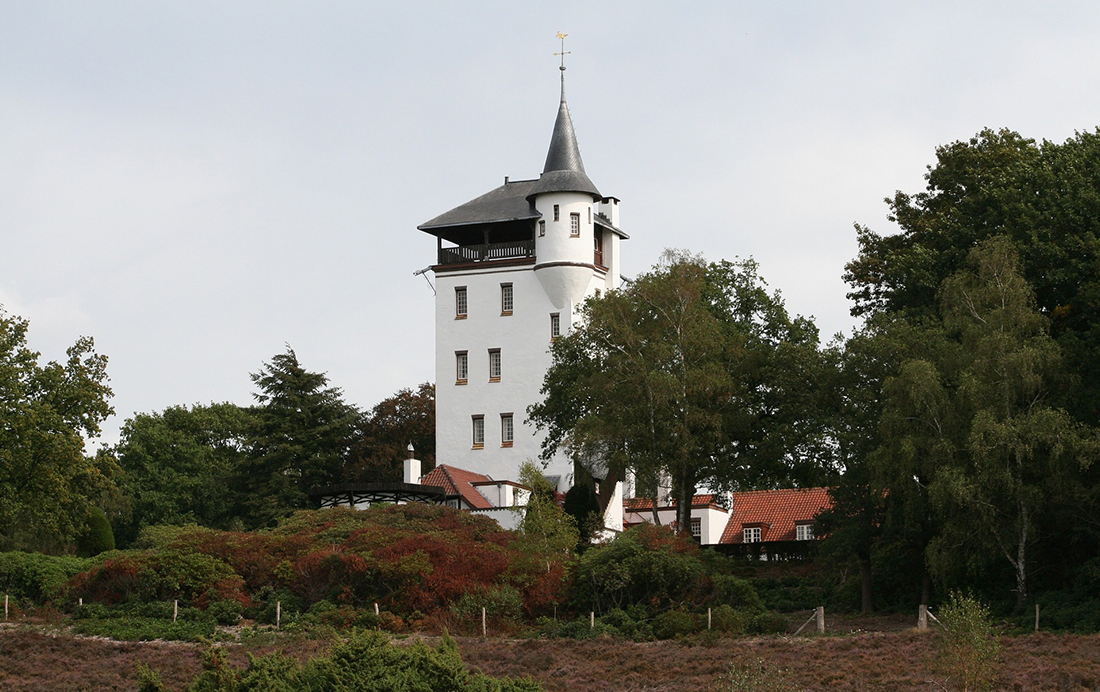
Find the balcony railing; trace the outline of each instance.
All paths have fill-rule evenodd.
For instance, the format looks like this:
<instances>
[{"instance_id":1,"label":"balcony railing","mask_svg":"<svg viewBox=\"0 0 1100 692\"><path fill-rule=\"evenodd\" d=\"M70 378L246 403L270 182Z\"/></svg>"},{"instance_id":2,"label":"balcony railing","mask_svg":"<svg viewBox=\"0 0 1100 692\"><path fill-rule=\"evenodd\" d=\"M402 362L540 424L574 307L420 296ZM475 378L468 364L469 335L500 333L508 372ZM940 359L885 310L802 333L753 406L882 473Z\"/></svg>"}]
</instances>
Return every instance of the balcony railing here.
<instances>
[{"instance_id":1,"label":"balcony railing","mask_svg":"<svg viewBox=\"0 0 1100 692\"><path fill-rule=\"evenodd\" d=\"M442 265L512 259L535 258L535 240L526 240L497 243L481 244L453 247L439 248L438 263Z\"/></svg>"}]
</instances>

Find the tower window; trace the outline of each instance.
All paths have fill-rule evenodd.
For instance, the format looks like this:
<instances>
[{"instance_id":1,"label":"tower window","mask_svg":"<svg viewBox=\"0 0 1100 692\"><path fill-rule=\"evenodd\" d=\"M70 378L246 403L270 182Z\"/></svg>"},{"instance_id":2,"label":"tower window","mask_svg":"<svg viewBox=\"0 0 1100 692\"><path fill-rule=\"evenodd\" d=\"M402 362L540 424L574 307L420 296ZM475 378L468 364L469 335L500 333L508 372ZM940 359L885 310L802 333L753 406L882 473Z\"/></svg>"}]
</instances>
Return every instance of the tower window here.
<instances>
[{"instance_id":1,"label":"tower window","mask_svg":"<svg viewBox=\"0 0 1100 692\"><path fill-rule=\"evenodd\" d=\"M546 228L546 224L545 220L539 220L539 236L545 236Z\"/></svg>"},{"instance_id":2,"label":"tower window","mask_svg":"<svg viewBox=\"0 0 1100 692\"><path fill-rule=\"evenodd\" d=\"M501 353L500 349L492 349L488 351L489 357L489 382L499 382L501 377Z\"/></svg>"},{"instance_id":3,"label":"tower window","mask_svg":"<svg viewBox=\"0 0 1100 692\"><path fill-rule=\"evenodd\" d=\"M561 334L560 325L560 313L550 313L550 332L551 340L558 338Z\"/></svg>"},{"instance_id":4,"label":"tower window","mask_svg":"<svg viewBox=\"0 0 1100 692\"><path fill-rule=\"evenodd\" d=\"M592 223L592 209L590 205L587 209L588 220L588 224L591 225Z\"/></svg>"},{"instance_id":5,"label":"tower window","mask_svg":"<svg viewBox=\"0 0 1100 692\"><path fill-rule=\"evenodd\" d=\"M571 236L580 236L580 217L579 213L570 213L570 230Z\"/></svg>"},{"instance_id":6,"label":"tower window","mask_svg":"<svg viewBox=\"0 0 1100 692\"><path fill-rule=\"evenodd\" d=\"M463 319L467 317L468 305L468 300L467 287L464 286L455 288L455 313L456 319Z\"/></svg>"},{"instance_id":7,"label":"tower window","mask_svg":"<svg viewBox=\"0 0 1100 692\"><path fill-rule=\"evenodd\" d=\"M501 416L501 447L512 447L514 439L514 425L512 413L503 413Z\"/></svg>"},{"instance_id":8,"label":"tower window","mask_svg":"<svg viewBox=\"0 0 1100 692\"><path fill-rule=\"evenodd\" d=\"M553 220L556 222L560 220L560 207L556 203L553 207Z\"/></svg>"},{"instance_id":9,"label":"tower window","mask_svg":"<svg viewBox=\"0 0 1100 692\"><path fill-rule=\"evenodd\" d=\"M456 354L456 384L466 384L468 379L468 351L458 351Z\"/></svg>"},{"instance_id":10,"label":"tower window","mask_svg":"<svg viewBox=\"0 0 1100 692\"><path fill-rule=\"evenodd\" d=\"M692 518L690 522L690 529L692 537L696 539L701 539L701 518Z\"/></svg>"},{"instance_id":11,"label":"tower window","mask_svg":"<svg viewBox=\"0 0 1100 692\"><path fill-rule=\"evenodd\" d=\"M509 283L501 284L501 307L502 315L511 315L513 310L513 284Z\"/></svg>"},{"instance_id":12,"label":"tower window","mask_svg":"<svg viewBox=\"0 0 1100 692\"><path fill-rule=\"evenodd\" d=\"M472 447L475 449L480 449L484 447L484 415L476 415L472 417Z\"/></svg>"}]
</instances>

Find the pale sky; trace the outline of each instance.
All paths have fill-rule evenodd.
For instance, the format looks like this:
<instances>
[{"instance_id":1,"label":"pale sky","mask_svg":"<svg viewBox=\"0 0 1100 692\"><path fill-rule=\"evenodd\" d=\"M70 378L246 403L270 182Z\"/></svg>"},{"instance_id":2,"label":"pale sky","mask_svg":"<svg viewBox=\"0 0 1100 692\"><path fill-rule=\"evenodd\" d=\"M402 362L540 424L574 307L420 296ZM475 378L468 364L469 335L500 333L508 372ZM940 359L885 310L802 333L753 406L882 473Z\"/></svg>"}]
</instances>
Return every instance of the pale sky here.
<instances>
[{"instance_id":1,"label":"pale sky","mask_svg":"<svg viewBox=\"0 0 1100 692\"><path fill-rule=\"evenodd\" d=\"M30 343L48 359L59 359L79 335L92 335L109 364L117 416L106 425L104 442L114 442L124 418L178 404L252 401L250 374L290 343L307 369L325 372L361 408L433 377L433 291L413 272L434 263L435 240L415 226L512 178L537 178L546 154L558 102L557 31L567 32L567 95L587 171L602 193L620 198L625 276L651 267L664 247L684 248L712 260L754 256L770 286L781 291L791 312L814 316L824 338L852 328L842 267L856 253L853 222L890 232L883 198L898 189L916 192L937 145L968 138L984 127L1010 128L1032 138L1059 141L1100 124L1100 4L1007 2L587 2L523 3L195 1L67 2L0 0L0 304L31 321Z\"/></svg>"}]
</instances>

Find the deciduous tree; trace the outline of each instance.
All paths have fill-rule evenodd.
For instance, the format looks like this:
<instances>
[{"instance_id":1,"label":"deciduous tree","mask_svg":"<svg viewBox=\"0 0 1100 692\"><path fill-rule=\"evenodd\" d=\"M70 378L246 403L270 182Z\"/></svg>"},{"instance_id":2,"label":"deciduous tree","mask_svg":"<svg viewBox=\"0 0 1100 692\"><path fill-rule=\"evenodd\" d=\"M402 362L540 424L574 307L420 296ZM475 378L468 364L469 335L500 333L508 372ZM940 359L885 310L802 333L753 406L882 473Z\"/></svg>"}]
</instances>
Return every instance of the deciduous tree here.
<instances>
[{"instance_id":1,"label":"deciduous tree","mask_svg":"<svg viewBox=\"0 0 1100 692\"><path fill-rule=\"evenodd\" d=\"M564 448L582 462L596 460L614 470L633 469L642 488L653 486L661 475L671 479L680 531L689 531L691 498L702 482L714 487L749 486L795 482L816 476L810 452L816 433L805 408L813 398L811 386L820 363L816 330L807 319L789 318L778 295L767 292L752 261L709 263L685 253L668 251L654 269L637 277L622 289L585 303L583 323L552 345L553 362L543 381L544 400L528 409L531 421L546 432L544 458Z\"/></svg>"},{"instance_id":2,"label":"deciduous tree","mask_svg":"<svg viewBox=\"0 0 1100 692\"><path fill-rule=\"evenodd\" d=\"M95 352L92 338L82 336L67 352L66 362L39 364L40 354L30 349L26 341L28 322L5 312L0 307L0 544L5 548L57 549L73 539L85 526L87 508L113 489L114 463L109 454L86 455L84 444L100 435L100 425L113 411L108 402L112 394L107 382L107 358Z\"/></svg>"}]
</instances>

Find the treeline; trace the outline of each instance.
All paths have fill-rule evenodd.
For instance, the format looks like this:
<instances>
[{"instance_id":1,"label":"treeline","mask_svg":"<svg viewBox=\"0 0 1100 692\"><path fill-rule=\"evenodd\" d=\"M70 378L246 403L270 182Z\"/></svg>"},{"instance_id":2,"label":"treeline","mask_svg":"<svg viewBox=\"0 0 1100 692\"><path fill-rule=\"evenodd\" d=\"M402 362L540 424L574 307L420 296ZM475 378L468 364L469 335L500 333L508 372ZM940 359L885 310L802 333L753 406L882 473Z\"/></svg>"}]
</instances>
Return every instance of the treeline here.
<instances>
[{"instance_id":1,"label":"treeline","mask_svg":"<svg viewBox=\"0 0 1100 692\"><path fill-rule=\"evenodd\" d=\"M330 386L326 375L305 369L289 346L250 376L256 387L254 406L225 403L170 407L160 412L140 413L125 421L118 444L86 455L85 442L98 436L103 422L112 412L105 356L95 353L91 338L82 338L69 350L66 362L41 364L39 355L26 347L27 321L0 310L0 550L23 550L90 555L119 546L128 547L146 526L196 524L213 528L242 530L270 526L297 510L311 507L309 488L343 481L398 480L408 444L413 444L427 471L434 465L434 386L426 382L414 390L402 389L364 413L344 400L340 389Z\"/></svg>"},{"instance_id":2,"label":"treeline","mask_svg":"<svg viewBox=\"0 0 1100 692\"><path fill-rule=\"evenodd\" d=\"M820 485L832 487L834 509L819 519L820 559L860 578L862 610L933 602L951 589L966 588L1009 608L1047 601L1087 603L1100 600L1100 319L1100 132L1081 133L1061 144L1029 140L1013 132L985 130L970 140L940 147L923 191L894 195L886 201L900 233L884 236L858 225L859 255L845 267L854 313L865 320L853 335L822 345L812 319L789 315L779 293L768 288L753 261L712 261L670 250L653 269L585 306L586 319L552 345L553 363L528 418L546 433L544 455L566 450L577 459L585 513L611 502L610 482L632 472L643 495L671 482L681 532L689 529L689 499L701 486L718 490ZM0 548L93 553L106 547L110 526L123 546L133 543L145 527L194 523L224 531L268 527L308 504L309 487L343 481L395 478L409 440L430 466L433 454L432 387L401 392L362 415L322 375L305 370L289 348L253 374L257 402L251 407L215 404L137 415L125 424L120 445L88 457L82 446L110 413L105 361L84 338L70 350L67 362L42 365L25 344L26 322L0 314Z\"/></svg>"},{"instance_id":3,"label":"treeline","mask_svg":"<svg viewBox=\"0 0 1100 692\"><path fill-rule=\"evenodd\" d=\"M1100 437L1100 133L1081 133L1062 144L1034 142L1009 131L986 131L972 139L939 148L924 191L886 200L901 233L885 236L857 226L860 254L845 268L855 315L865 318L855 335L821 346L812 320L788 315L779 293L769 291L752 261L710 262L682 251L669 251L653 269L601 299L587 302L583 324L553 344L553 362L530 418L546 432L545 456L566 448L583 459L598 459L612 479L632 472L645 494L668 482L678 506L677 526L686 532L691 497L701 485L715 490L830 485L835 506L817 525L824 558L860 574L862 610L871 611L877 602L906 609L941 597L951 588L975 589L988 599L1020 608L1038 598L1082 602L1100 597Z\"/></svg>"}]
</instances>

